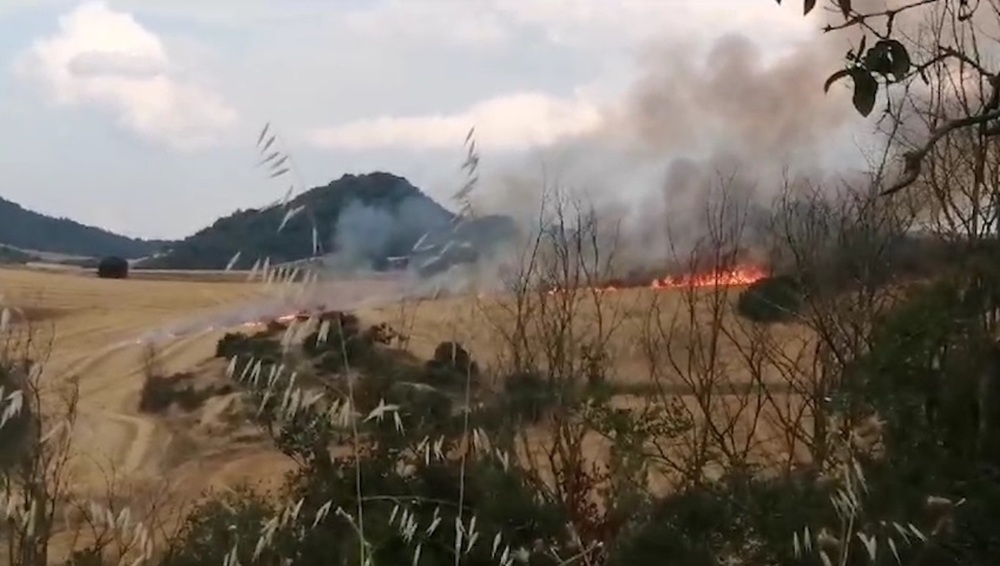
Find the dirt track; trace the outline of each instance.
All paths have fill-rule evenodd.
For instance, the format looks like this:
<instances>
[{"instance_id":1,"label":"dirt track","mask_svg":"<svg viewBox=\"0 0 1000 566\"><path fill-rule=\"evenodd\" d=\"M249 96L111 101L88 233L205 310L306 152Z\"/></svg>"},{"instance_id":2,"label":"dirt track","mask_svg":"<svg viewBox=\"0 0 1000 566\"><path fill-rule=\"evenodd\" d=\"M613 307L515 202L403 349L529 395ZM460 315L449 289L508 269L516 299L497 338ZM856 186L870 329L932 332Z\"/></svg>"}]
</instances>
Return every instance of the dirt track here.
<instances>
[{"instance_id":1,"label":"dirt track","mask_svg":"<svg viewBox=\"0 0 1000 566\"><path fill-rule=\"evenodd\" d=\"M143 346L135 343L136 339L152 331L194 318L203 317L222 307L263 297L261 286L244 283L211 281L104 280L74 272L48 272L0 269L0 288L6 303L25 309L40 332L53 331L51 359L45 364L46 379L64 379L68 376L78 376L80 388L80 411L75 448L92 466L83 466L98 474L110 468L129 476L156 474L157 460L169 439L154 417L141 414L137 409L139 392L143 381ZM211 355L221 329L164 342L158 348L160 362L165 370L171 372L187 369ZM83 476L76 481L88 482Z\"/></svg>"}]
</instances>

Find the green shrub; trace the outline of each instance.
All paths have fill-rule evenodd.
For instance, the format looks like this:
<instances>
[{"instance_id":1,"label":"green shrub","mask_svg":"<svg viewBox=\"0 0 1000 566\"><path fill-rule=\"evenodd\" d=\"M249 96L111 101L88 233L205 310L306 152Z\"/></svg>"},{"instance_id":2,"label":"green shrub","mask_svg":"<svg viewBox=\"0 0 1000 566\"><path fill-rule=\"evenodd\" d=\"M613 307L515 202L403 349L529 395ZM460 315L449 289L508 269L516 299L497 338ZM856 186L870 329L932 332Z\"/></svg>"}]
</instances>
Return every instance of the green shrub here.
<instances>
[{"instance_id":1,"label":"green shrub","mask_svg":"<svg viewBox=\"0 0 1000 566\"><path fill-rule=\"evenodd\" d=\"M424 371L418 376L416 380L431 386L445 389L458 390L464 389L470 378L474 381L479 377L479 367L465 348L458 342L447 341L441 343L436 347L432 358L424 364Z\"/></svg>"},{"instance_id":2,"label":"green shrub","mask_svg":"<svg viewBox=\"0 0 1000 566\"><path fill-rule=\"evenodd\" d=\"M279 564L279 550L266 549L257 560L252 559L254 548L261 534L262 528L276 510L267 497L246 487L239 486L233 490L212 497L195 507L187 516L177 536L170 541L164 557L160 562L160 566L196 566L228 563L227 556L233 548L237 549L236 557L241 564ZM277 541L280 550L281 536Z\"/></svg>"},{"instance_id":3,"label":"green shrub","mask_svg":"<svg viewBox=\"0 0 1000 566\"><path fill-rule=\"evenodd\" d=\"M804 298L804 289L802 284L797 278L785 275L762 278L749 286L739 296L737 304L737 312L742 316L755 322L770 323L788 321L795 317L801 309Z\"/></svg>"},{"instance_id":4,"label":"green shrub","mask_svg":"<svg viewBox=\"0 0 1000 566\"><path fill-rule=\"evenodd\" d=\"M100 548L90 547L73 551L71 555L66 562L64 566L105 566L105 560Z\"/></svg>"},{"instance_id":5,"label":"green shrub","mask_svg":"<svg viewBox=\"0 0 1000 566\"><path fill-rule=\"evenodd\" d=\"M229 359L236 355L263 361L278 361L281 356L281 346L274 336L265 334L249 336L243 333L227 333L217 342L215 356Z\"/></svg>"},{"instance_id":6,"label":"green shrub","mask_svg":"<svg viewBox=\"0 0 1000 566\"><path fill-rule=\"evenodd\" d=\"M387 393L386 402L400 405L407 420L407 425L410 429L426 431L427 434L447 432L457 427L461 427L461 420L457 418L453 398L445 392L433 387L427 387L420 384L406 384L401 383L393 385Z\"/></svg>"},{"instance_id":7,"label":"green shrub","mask_svg":"<svg viewBox=\"0 0 1000 566\"><path fill-rule=\"evenodd\" d=\"M193 381L193 374L187 373L181 373L168 376L148 375L140 392L139 411L149 413L159 413L164 411L174 404L184 411L192 411L201 407L206 400L214 396L229 394L235 389L230 383L201 388L196 387Z\"/></svg>"},{"instance_id":8,"label":"green shrub","mask_svg":"<svg viewBox=\"0 0 1000 566\"><path fill-rule=\"evenodd\" d=\"M714 566L720 564L818 564L822 562L801 562L795 559L789 533L802 531L804 525L837 524L828 499L830 493L811 481L803 481L793 476L772 480L751 478L735 473L711 484L682 490L661 498L642 516L632 518L632 523L617 541L611 553L609 566L656 565L663 563L660 557L669 556L678 564L697 566Z\"/></svg>"},{"instance_id":9,"label":"green shrub","mask_svg":"<svg viewBox=\"0 0 1000 566\"><path fill-rule=\"evenodd\" d=\"M218 357L229 358L240 353L246 345L248 337L242 333L234 333L228 332L217 342L215 356Z\"/></svg>"},{"instance_id":10,"label":"green shrub","mask_svg":"<svg viewBox=\"0 0 1000 566\"><path fill-rule=\"evenodd\" d=\"M556 402L558 397L555 385L538 372L530 372L526 371L516 373L509 376L504 380L504 403L508 416L531 422L538 422Z\"/></svg>"},{"instance_id":11,"label":"green shrub","mask_svg":"<svg viewBox=\"0 0 1000 566\"><path fill-rule=\"evenodd\" d=\"M30 432L36 420L30 405L31 397L28 388L29 370L26 362L16 361L0 361L0 415L20 404L20 408L9 417L0 427L0 469L6 469L30 451Z\"/></svg>"},{"instance_id":12,"label":"green shrub","mask_svg":"<svg viewBox=\"0 0 1000 566\"><path fill-rule=\"evenodd\" d=\"M140 393L139 410L146 413L158 413L167 409L174 402L174 392L170 378L159 376L147 376L144 382Z\"/></svg>"},{"instance_id":13,"label":"green shrub","mask_svg":"<svg viewBox=\"0 0 1000 566\"><path fill-rule=\"evenodd\" d=\"M319 358L313 366L319 371L327 374L343 372L348 366L358 369L365 369L371 371L385 371L392 362L378 349L390 345L396 333L385 323L372 326L361 332L358 320L354 315L339 313L325 313L320 319L331 321L325 339L321 340L319 330L313 332L303 339L302 352L313 358Z\"/></svg>"}]
</instances>

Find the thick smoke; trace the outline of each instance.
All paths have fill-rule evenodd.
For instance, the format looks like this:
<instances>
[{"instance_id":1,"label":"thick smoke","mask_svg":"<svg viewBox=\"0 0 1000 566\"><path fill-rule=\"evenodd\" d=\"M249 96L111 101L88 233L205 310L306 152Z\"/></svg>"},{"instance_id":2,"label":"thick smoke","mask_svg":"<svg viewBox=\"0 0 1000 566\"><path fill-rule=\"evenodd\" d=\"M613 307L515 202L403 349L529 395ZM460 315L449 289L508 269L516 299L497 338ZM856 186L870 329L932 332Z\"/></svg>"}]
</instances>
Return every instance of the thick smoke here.
<instances>
[{"instance_id":1,"label":"thick smoke","mask_svg":"<svg viewBox=\"0 0 1000 566\"><path fill-rule=\"evenodd\" d=\"M849 88L835 87L826 95L822 86L829 73L840 67L847 48L844 38L821 34L776 58L760 50L750 39L733 35L720 38L703 57L670 45L649 46L639 59L639 75L619 102L604 109L600 127L531 155L530 165L516 164L517 174L502 174L496 185L484 187L479 194L486 207L495 207L522 219L536 219L541 202L542 184L559 184L595 206L605 223L617 225L620 258L646 266L687 250L708 233L707 214L724 199L732 209L766 209L787 180L809 178L816 181L848 171L860 161L854 135L867 129L851 105ZM524 172L544 162L545 179Z\"/></svg>"},{"instance_id":2,"label":"thick smoke","mask_svg":"<svg viewBox=\"0 0 1000 566\"><path fill-rule=\"evenodd\" d=\"M389 243L395 223L395 214L383 208L368 207L356 201L345 207L336 222L334 241L337 251L334 255L334 259L350 268L371 268L372 258L383 254Z\"/></svg>"},{"instance_id":3,"label":"thick smoke","mask_svg":"<svg viewBox=\"0 0 1000 566\"><path fill-rule=\"evenodd\" d=\"M415 197L410 197L391 207L383 205L369 205L357 200L346 205L337 218L333 233L333 253L323 259L327 266L336 273L359 273L387 267L384 258L408 255L415 242L427 232L446 228L451 221L450 215L430 199Z\"/></svg>"}]
</instances>

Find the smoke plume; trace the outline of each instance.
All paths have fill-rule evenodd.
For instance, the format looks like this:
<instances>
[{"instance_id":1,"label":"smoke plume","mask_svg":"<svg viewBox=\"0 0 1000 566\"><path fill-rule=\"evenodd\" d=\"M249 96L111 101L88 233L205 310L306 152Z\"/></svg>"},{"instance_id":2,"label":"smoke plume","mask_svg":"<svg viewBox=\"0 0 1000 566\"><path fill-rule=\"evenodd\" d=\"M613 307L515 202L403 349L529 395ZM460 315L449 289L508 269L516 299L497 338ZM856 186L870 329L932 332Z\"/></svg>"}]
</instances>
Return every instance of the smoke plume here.
<instances>
[{"instance_id":1,"label":"smoke plume","mask_svg":"<svg viewBox=\"0 0 1000 566\"><path fill-rule=\"evenodd\" d=\"M628 261L648 264L690 247L707 232L706 213L725 196L729 206L766 209L787 178L819 180L850 170L859 150L851 137L865 124L852 107L849 88L836 86L824 94L823 84L828 74L840 67L847 48L843 38L817 33L816 37L775 58L745 37L732 35L719 38L703 57L667 44L647 46L639 59L639 74L620 101L604 109L600 127L532 154L529 165L517 164L479 192L484 207L493 207L523 219L536 218L541 202L542 184L559 184L594 206L605 223L615 223L619 229L620 255ZM538 168L544 162L544 180L523 171Z\"/></svg>"},{"instance_id":2,"label":"smoke plume","mask_svg":"<svg viewBox=\"0 0 1000 566\"><path fill-rule=\"evenodd\" d=\"M327 267L338 273L352 273L365 272L386 267L384 258L407 255L416 241L429 231L445 229L451 221L451 216L433 201L423 197L409 197L394 205L369 205L359 200L354 200L344 207L337 219L333 232L332 253L323 260Z\"/></svg>"}]
</instances>

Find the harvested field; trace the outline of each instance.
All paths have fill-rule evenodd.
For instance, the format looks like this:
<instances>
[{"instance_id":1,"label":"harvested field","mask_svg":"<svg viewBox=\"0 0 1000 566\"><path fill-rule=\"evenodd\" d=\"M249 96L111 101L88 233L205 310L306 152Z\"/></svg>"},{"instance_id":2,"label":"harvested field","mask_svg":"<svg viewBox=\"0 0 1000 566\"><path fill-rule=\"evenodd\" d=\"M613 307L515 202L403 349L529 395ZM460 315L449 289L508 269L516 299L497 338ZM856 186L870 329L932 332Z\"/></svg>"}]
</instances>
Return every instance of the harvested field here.
<instances>
[{"instance_id":1,"label":"harvested field","mask_svg":"<svg viewBox=\"0 0 1000 566\"><path fill-rule=\"evenodd\" d=\"M31 322L33 330L43 335L51 332L52 346L51 358L45 365L46 375L64 379L69 376L79 377L81 401L76 449L100 468L114 467L119 472L131 475L157 472L156 462L161 449L169 442L155 418L138 412L138 395L143 383L142 348L136 344L122 345L149 331L231 304L261 297L259 287L245 283L156 281L148 280L106 280L69 273L26 270L0 270L0 285L7 305L17 307L29 321L18 321L19 315L14 315L14 323ZM181 371L194 366L212 354L221 330L199 335L189 336L163 345L159 354L160 362L167 371ZM79 483L100 482L100 478L83 473Z\"/></svg>"},{"instance_id":2,"label":"harvested field","mask_svg":"<svg viewBox=\"0 0 1000 566\"><path fill-rule=\"evenodd\" d=\"M246 273L228 282L217 273L145 274L125 280L102 280L76 271L0 270L0 285L7 304L16 306L37 326L53 328L53 353L45 371L51 376L79 376L81 392L81 414L76 448L99 465L81 474L80 484L98 485L109 466L132 478L159 478L166 472L191 497L205 488L243 480L271 480L290 466L288 460L244 430L229 444L219 439L217 422L226 410L224 401L212 401L196 422L179 417L173 412L154 414L139 412L139 397L144 381L144 347L127 343L145 333L245 302L267 299L262 285L245 283ZM713 309L702 306L693 315L674 320L685 304L683 292L645 289L629 289L601 295L600 303L582 300L574 318L582 337L597 324L609 325L610 378L627 404L639 402L653 392L654 380L672 395L684 395L692 385L678 379L672 366L686 364L693 353L680 346L704 317L711 318ZM366 323L386 322L410 336L409 348L420 358L427 358L441 341L454 340L466 345L476 359L488 366L499 362L504 346L497 333L509 331L512 318L507 302L493 298L455 297L435 300L412 300L386 304L384 299L357 311ZM223 328L165 341L157 347L157 361L163 373L221 371L209 362ZM738 377L739 367L744 364L739 343L754 339L751 326L737 322L727 307L717 312L734 336L721 338L720 360L731 366L731 382L752 388L751 377ZM386 281L332 283L333 309L363 303L367 295L391 296L393 288ZM802 355L802 329L791 326L776 329L791 357ZM762 443L772 442L772 434L763 428L754 432ZM674 359L671 364L663 357L668 351ZM653 373L651 360L660 367Z\"/></svg>"}]
</instances>

